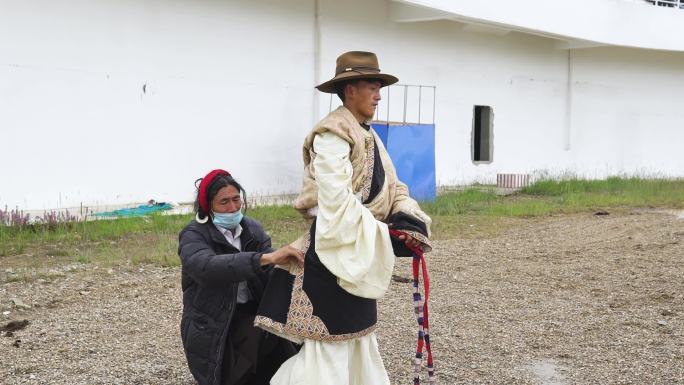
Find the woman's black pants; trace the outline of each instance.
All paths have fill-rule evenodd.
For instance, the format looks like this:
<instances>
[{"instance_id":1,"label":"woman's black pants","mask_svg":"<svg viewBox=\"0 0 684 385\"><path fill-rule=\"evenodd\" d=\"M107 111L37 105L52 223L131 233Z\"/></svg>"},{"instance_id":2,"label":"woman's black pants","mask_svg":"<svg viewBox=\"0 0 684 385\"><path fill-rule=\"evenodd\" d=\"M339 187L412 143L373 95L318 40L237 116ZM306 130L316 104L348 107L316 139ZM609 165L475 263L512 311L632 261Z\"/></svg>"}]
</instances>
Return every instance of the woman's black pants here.
<instances>
[{"instance_id":1,"label":"woman's black pants","mask_svg":"<svg viewBox=\"0 0 684 385\"><path fill-rule=\"evenodd\" d=\"M253 326L255 316L258 305L255 301L244 304L238 304L230 324L222 368L222 385L268 385L270 380L282 363L295 354L297 350L291 342Z\"/></svg>"}]
</instances>

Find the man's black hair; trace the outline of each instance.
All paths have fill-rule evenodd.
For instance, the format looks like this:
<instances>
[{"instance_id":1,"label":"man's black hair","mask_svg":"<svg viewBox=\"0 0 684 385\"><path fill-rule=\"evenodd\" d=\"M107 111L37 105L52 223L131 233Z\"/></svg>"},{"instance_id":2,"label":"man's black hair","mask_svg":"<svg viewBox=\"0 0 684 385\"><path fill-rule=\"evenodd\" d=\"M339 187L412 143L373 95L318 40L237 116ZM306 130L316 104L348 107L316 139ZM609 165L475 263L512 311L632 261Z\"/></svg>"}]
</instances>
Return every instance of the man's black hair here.
<instances>
[{"instance_id":1,"label":"man's black hair","mask_svg":"<svg viewBox=\"0 0 684 385\"><path fill-rule=\"evenodd\" d=\"M347 81L343 81L336 84L335 87L336 93L342 102L343 104L345 101L345 89L348 84L354 85L359 82L357 81L359 80L351 80Z\"/></svg>"}]
</instances>

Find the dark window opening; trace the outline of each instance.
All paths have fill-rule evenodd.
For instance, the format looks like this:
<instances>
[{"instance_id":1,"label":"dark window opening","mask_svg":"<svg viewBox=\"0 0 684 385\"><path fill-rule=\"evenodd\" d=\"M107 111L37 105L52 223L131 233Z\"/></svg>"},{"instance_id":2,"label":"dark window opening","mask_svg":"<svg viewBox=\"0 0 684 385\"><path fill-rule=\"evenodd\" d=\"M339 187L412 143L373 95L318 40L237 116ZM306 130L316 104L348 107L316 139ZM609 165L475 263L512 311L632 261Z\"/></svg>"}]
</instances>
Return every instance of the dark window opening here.
<instances>
[{"instance_id":1,"label":"dark window opening","mask_svg":"<svg viewBox=\"0 0 684 385\"><path fill-rule=\"evenodd\" d=\"M493 153L492 129L493 117L493 111L491 107L487 106L474 106L473 128L472 159L475 162L491 162Z\"/></svg>"}]
</instances>

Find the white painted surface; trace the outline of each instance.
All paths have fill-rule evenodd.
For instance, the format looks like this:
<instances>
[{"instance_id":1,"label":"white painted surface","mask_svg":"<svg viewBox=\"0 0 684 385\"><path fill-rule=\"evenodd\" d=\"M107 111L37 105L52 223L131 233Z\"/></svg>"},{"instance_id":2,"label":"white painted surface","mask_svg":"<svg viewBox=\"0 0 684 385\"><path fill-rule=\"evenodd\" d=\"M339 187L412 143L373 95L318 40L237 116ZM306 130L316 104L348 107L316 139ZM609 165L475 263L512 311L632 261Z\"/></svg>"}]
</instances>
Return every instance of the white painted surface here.
<instances>
[{"instance_id":1,"label":"white painted surface","mask_svg":"<svg viewBox=\"0 0 684 385\"><path fill-rule=\"evenodd\" d=\"M45 0L0 1L0 204L37 209L99 203L121 203L154 200L193 200L194 180L217 166L233 172L252 193L271 194L291 191L300 185L301 141L312 120L313 46L313 16L311 3L295 0L245 1L81 0L59 1Z\"/></svg>"},{"instance_id":2,"label":"white painted surface","mask_svg":"<svg viewBox=\"0 0 684 385\"><path fill-rule=\"evenodd\" d=\"M569 173L598 178L621 173L670 176L684 176L684 155L674 149L684 145L684 73L684 54L611 47L572 51L572 92L568 93L568 51L556 49L554 40L512 32L504 37L463 31L463 24L451 21L438 21L415 23L396 23L388 20L388 4L347 1L343 3L328 1L323 8L323 67L332 70L337 53L363 47L378 52L383 70L396 74L404 84L437 84L436 145L437 181L441 185L464 184L475 181L493 183L497 173L523 173L538 174L544 170L553 175ZM473 105L489 105L494 109L494 163L475 165L469 160ZM364 7L364 13L349 13L356 7ZM389 120L401 120L397 113ZM385 115L381 105L380 118Z\"/></svg>"},{"instance_id":3,"label":"white painted surface","mask_svg":"<svg viewBox=\"0 0 684 385\"><path fill-rule=\"evenodd\" d=\"M392 21L394 2L382 0L318 0L318 29L315 24L315 0L201 0L130 0L0 1L0 204L30 209L136 202L150 199L180 201L193 200L194 180L216 166L231 170L253 196L295 192L301 184L301 142L315 119L328 113L329 95L314 96L313 85L332 76L337 55L348 50L369 50L378 53L382 70L397 75L404 84L436 85L436 155L438 184L494 183L496 173L574 173L592 178L622 173L684 177L684 53L612 47L571 50L572 71L568 71L568 50L558 49L558 40L517 32L503 33L448 20L406 23ZM470 159L472 111L475 104L494 108L494 162L475 166ZM402 120L403 89L392 89L390 120ZM614 5L621 10L623 0L600 0ZM406 114L409 121L417 120L415 107ZM416 106L416 94L409 93L409 106ZM544 15L542 5L527 15ZM423 119L431 120L431 107L425 108ZM678 14L679 10L646 8ZM381 105L379 115L384 118L387 106ZM553 3L562 8L575 2Z\"/></svg>"},{"instance_id":4,"label":"white painted surface","mask_svg":"<svg viewBox=\"0 0 684 385\"><path fill-rule=\"evenodd\" d=\"M684 50L684 10L665 7L653 6L643 0L583 0L561 1L533 0L485 0L402 0L397 2L418 6L442 13L447 17L459 20L500 26L504 28L562 38L577 39L611 45L640 48L680 51ZM410 21L410 11L406 10L405 20ZM423 15L426 10L419 10L418 14Z\"/></svg>"}]
</instances>

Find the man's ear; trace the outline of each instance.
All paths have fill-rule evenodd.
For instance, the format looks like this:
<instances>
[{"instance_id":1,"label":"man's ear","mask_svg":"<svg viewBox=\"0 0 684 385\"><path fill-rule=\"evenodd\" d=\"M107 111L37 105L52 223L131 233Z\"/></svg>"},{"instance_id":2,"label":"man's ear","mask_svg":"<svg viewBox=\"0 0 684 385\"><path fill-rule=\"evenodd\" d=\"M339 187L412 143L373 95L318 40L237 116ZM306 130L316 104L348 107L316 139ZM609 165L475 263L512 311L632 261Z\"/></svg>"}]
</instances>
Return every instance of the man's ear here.
<instances>
[{"instance_id":1,"label":"man's ear","mask_svg":"<svg viewBox=\"0 0 684 385\"><path fill-rule=\"evenodd\" d=\"M347 83L345 86L345 98L349 98L351 96L355 96L356 88L352 83Z\"/></svg>"}]
</instances>

